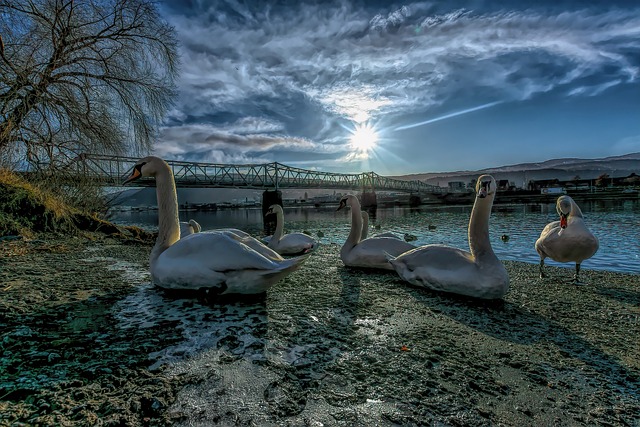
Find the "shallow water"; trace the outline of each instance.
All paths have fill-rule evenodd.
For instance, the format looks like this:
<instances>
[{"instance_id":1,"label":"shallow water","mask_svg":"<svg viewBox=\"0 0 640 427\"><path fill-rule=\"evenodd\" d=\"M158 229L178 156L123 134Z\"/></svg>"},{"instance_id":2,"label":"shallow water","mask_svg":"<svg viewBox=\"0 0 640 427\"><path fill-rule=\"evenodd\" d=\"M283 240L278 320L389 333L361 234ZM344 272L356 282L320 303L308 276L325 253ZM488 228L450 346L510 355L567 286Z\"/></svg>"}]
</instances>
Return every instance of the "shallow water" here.
<instances>
[{"instance_id":1,"label":"shallow water","mask_svg":"<svg viewBox=\"0 0 640 427\"><path fill-rule=\"evenodd\" d=\"M640 200L596 201L579 203L587 225L599 239L600 247L596 255L582 264L582 268L631 273L640 273L640 236L638 232L640 221ZM417 208L398 207L388 208L378 208L370 223L370 236L383 232L393 232L402 237L407 233L416 236L415 246L435 243L449 245L463 249L468 249L467 227L472 206L424 206ZM490 227L490 238L495 252L500 259L539 263L539 257L534 248L534 244L546 224L559 219L554 204L494 205ZM350 227L350 212L346 210L336 212L334 207L285 208L285 232L308 232L324 244L335 243L341 245L347 237ZM211 212L180 212L180 220L196 219L204 230L225 227L241 228L258 237L264 235L261 208L222 210ZM114 222L153 228L157 225L157 211L142 212L115 212L112 218ZM562 264L546 259L545 264L574 268L574 264ZM502 240L503 234L509 237L507 243Z\"/></svg>"}]
</instances>

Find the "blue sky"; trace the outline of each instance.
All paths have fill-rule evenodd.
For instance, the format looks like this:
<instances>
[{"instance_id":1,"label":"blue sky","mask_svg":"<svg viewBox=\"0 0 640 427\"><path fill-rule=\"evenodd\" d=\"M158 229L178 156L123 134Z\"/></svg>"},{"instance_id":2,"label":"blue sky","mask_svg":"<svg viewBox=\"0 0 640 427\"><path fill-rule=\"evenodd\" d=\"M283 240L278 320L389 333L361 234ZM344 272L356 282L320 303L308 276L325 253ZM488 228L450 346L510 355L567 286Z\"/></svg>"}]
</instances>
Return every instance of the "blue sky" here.
<instances>
[{"instance_id":1,"label":"blue sky","mask_svg":"<svg viewBox=\"0 0 640 427\"><path fill-rule=\"evenodd\" d=\"M383 175L470 170L564 157L597 158L640 151L640 3L636 1L445 1L441 2L287 1L166 1L160 3L164 17L175 27L180 41L181 75L178 82L179 96L161 131L154 151L163 158L222 163L263 163L275 161L307 169L338 172L374 171Z\"/></svg>"}]
</instances>

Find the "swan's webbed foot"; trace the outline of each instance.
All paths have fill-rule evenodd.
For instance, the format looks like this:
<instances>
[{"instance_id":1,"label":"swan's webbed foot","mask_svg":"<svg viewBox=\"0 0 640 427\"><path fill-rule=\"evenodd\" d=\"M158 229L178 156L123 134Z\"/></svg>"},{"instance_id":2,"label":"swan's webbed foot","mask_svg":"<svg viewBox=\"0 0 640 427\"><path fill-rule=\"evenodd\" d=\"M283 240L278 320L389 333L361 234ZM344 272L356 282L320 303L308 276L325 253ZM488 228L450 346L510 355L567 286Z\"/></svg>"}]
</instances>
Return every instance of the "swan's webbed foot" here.
<instances>
[{"instance_id":1,"label":"swan's webbed foot","mask_svg":"<svg viewBox=\"0 0 640 427\"><path fill-rule=\"evenodd\" d=\"M198 300L202 303L208 305L215 303L218 299L218 296L225 292L228 289L227 284L223 282L217 286L213 287L202 287L198 289L197 294Z\"/></svg>"},{"instance_id":2,"label":"swan's webbed foot","mask_svg":"<svg viewBox=\"0 0 640 427\"><path fill-rule=\"evenodd\" d=\"M576 285L585 285L588 283L583 282L579 279L580 265L579 263L576 263L576 271L572 279L571 284Z\"/></svg>"}]
</instances>

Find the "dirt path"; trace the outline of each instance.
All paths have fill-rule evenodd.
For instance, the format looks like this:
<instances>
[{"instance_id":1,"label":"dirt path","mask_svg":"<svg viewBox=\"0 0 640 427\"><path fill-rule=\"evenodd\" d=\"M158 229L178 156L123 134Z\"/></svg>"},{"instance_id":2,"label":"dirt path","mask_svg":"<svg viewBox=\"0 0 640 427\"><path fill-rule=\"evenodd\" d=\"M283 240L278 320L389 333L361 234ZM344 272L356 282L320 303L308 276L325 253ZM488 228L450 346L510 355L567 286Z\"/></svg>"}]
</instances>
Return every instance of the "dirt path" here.
<instances>
[{"instance_id":1,"label":"dirt path","mask_svg":"<svg viewBox=\"0 0 640 427\"><path fill-rule=\"evenodd\" d=\"M640 276L582 270L588 286L578 287L561 283L573 271L549 267L550 279L537 279L537 265L506 262L513 288L502 302L478 302L408 287L394 274L380 274L343 268L335 245L323 245L300 270L277 285L261 300L205 306L192 299L169 298L148 284L147 259L150 246L97 237L73 239L47 236L38 241L0 242L0 425L96 425L100 419L103 425L268 425L281 426L462 425L466 426L579 425L640 426Z\"/></svg>"}]
</instances>

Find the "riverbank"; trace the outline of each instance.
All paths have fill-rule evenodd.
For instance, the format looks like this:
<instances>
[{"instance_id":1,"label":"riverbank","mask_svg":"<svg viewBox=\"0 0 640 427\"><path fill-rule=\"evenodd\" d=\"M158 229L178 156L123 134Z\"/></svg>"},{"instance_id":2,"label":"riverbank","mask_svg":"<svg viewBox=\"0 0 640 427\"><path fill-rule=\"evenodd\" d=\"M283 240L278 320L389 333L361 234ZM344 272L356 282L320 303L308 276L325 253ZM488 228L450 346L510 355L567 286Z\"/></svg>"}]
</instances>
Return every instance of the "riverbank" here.
<instances>
[{"instance_id":1,"label":"riverbank","mask_svg":"<svg viewBox=\"0 0 640 427\"><path fill-rule=\"evenodd\" d=\"M549 279L537 279L537 265L505 261L512 288L501 302L479 302L409 287L393 273L377 273L343 268L335 244L322 245L299 270L274 287L263 300L207 306L190 299L172 299L148 285L147 262L150 244L134 239L113 238L100 234L84 234L73 237L43 235L36 240L0 241L0 354L0 425L96 425L100 419L104 425L309 425L380 426L429 424L474 426L579 425L640 425L640 275L581 270L586 287L562 283L571 277L573 269L548 267Z\"/></svg>"}]
</instances>

